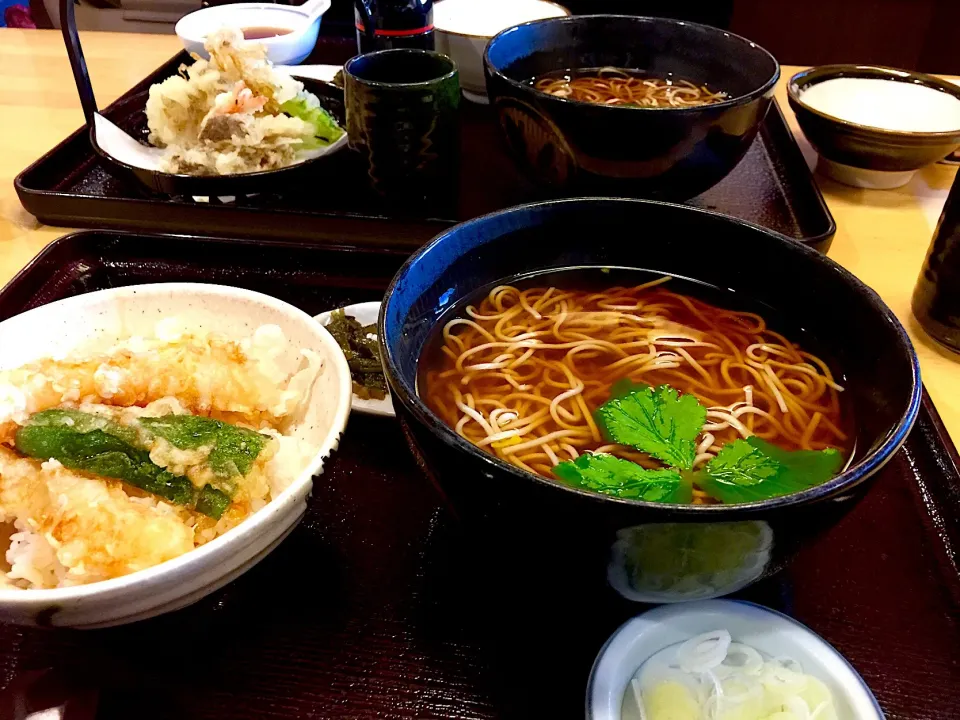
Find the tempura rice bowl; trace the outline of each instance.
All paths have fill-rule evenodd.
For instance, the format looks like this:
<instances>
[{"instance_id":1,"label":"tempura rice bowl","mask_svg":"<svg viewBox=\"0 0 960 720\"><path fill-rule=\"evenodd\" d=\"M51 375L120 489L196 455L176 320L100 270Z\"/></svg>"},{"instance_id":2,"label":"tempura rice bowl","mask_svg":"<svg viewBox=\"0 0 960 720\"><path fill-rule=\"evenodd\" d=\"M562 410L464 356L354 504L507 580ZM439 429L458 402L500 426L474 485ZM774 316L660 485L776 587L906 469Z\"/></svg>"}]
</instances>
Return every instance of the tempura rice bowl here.
<instances>
[{"instance_id":1,"label":"tempura rice bowl","mask_svg":"<svg viewBox=\"0 0 960 720\"><path fill-rule=\"evenodd\" d=\"M80 627L102 627L135 621L184 607L226 584L264 557L295 527L305 512L313 476L321 472L324 459L336 448L350 410L351 380L345 358L328 332L305 313L274 298L235 288L210 285L175 283L137 286L96 292L46 305L0 323L0 373L48 358L78 357L107 351L134 337L154 338L159 320L175 322L184 332L240 341L266 325L284 337L288 347L274 355L278 370L293 375L308 355L319 362L296 413L282 432L298 450L293 464L286 465L289 477L276 487L238 523L211 534L203 544L165 562L110 579L51 589L24 589L8 586L0 587L0 620L22 623Z\"/></svg>"}]
</instances>

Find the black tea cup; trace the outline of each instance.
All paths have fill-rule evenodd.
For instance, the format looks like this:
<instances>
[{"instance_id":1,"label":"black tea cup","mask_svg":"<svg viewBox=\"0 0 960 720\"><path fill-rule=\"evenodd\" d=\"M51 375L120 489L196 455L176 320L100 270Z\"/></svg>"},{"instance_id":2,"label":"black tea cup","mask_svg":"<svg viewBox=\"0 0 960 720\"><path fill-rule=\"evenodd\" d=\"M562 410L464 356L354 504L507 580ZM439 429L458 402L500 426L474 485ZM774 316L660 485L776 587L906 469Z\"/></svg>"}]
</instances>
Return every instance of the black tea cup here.
<instances>
[{"instance_id":1,"label":"black tea cup","mask_svg":"<svg viewBox=\"0 0 960 720\"><path fill-rule=\"evenodd\" d=\"M455 184L459 151L459 132L458 111L460 99L459 79L456 64L446 56L435 52L412 49L392 49L360 55L347 62L344 69L346 116L349 146L364 157L373 188L381 195L394 200L423 199L446 193Z\"/></svg>"}]
</instances>

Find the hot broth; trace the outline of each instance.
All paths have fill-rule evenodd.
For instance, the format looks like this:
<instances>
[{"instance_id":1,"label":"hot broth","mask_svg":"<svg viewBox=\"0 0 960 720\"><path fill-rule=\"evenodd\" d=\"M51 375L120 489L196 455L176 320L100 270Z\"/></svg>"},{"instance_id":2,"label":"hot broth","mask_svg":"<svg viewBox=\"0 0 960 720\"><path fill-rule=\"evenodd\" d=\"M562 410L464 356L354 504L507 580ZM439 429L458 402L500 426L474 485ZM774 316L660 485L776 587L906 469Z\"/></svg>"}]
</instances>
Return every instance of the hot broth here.
<instances>
[{"instance_id":1,"label":"hot broth","mask_svg":"<svg viewBox=\"0 0 960 720\"><path fill-rule=\"evenodd\" d=\"M850 458L854 442L841 379L821 357L810 352L806 337L802 347L767 324L769 314L729 310L697 298L707 296L729 302L732 296L685 281L634 270L604 270L590 268L517 278L481 290L443 317L419 362L418 388L427 405L461 436L510 464L546 477L562 479L566 467L586 454L610 455L636 463L644 469L676 471L694 485L693 502L709 502L743 495L735 492L710 494L697 485L696 472L717 467L733 456L729 455L710 465L726 447L741 439L772 458L782 449L784 468L800 458L815 463L824 451L832 466ZM652 417L626 418L629 423L696 423L683 442L628 442L612 423L620 423L626 406L610 400L633 393L629 401ZM750 454L751 448L741 443L736 452ZM796 450L814 454L788 455Z\"/></svg>"},{"instance_id":2,"label":"hot broth","mask_svg":"<svg viewBox=\"0 0 960 720\"><path fill-rule=\"evenodd\" d=\"M531 82L536 89L551 95L571 100L609 105L620 105L659 108L675 108L692 107L719 103L729 98L726 93L714 90L703 84L671 76L659 76L637 70L609 67L557 71L534 78Z\"/></svg>"}]
</instances>

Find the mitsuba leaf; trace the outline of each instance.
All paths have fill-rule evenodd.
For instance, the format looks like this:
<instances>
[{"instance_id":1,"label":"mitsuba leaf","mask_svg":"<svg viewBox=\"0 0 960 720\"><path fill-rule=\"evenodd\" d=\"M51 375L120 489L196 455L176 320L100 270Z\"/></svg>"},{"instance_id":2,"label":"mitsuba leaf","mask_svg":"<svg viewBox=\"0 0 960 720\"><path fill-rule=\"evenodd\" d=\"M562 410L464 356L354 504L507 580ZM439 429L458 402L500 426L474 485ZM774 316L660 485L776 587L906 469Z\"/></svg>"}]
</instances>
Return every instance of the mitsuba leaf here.
<instances>
[{"instance_id":1,"label":"mitsuba leaf","mask_svg":"<svg viewBox=\"0 0 960 720\"><path fill-rule=\"evenodd\" d=\"M841 453L833 448L820 451L801 450L791 451L783 449L758 437L728 443L697 475L697 485L712 497L725 503L740 503L758 501L795 493L824 483L840 470L843 460Z\"/></svg>"},{"instance_id":2,"label":"mitsuba leaf","mask_svg":"<svg viewBox=\"0 0 960 720\"><path fill-rule=\"evenodd\" d=\"M658 470L646 469L635 463L602 453L580 455L575 461L561 463L553 468L554 474L562 481L571 486L590 490L615 497L667 503L686 503L692 501L692 486L679 472L672 470Z\"/></svg>"},{"instance_id":3,"label":"mitsuba leaf","mask_svg":"<svg viewBox=\"0 0 960 720\"><path fill-rule=\"evenodd\" d=\"M655 388L649 387L633 390L621 397L610 400L596 411L597 421L603 428L608 439L617 443L631 446L679 469L691 469L695 456L695 440L701 431L706 415L706 409L692 394L681 395L674 389L666 385Z\"/></svg>"},{"instance_id":4,"label":"mitsuba leaf","mask_svg":"<svg viewBox=\"0 0 960 720\"><path fill-rule=\"evenodd\" d=\"M649 384L634 381L629 378L624 377L614 383L610 389L610 400L620 399L635 391L643 391L651 387Z\"/></svg>"}]
</instances>

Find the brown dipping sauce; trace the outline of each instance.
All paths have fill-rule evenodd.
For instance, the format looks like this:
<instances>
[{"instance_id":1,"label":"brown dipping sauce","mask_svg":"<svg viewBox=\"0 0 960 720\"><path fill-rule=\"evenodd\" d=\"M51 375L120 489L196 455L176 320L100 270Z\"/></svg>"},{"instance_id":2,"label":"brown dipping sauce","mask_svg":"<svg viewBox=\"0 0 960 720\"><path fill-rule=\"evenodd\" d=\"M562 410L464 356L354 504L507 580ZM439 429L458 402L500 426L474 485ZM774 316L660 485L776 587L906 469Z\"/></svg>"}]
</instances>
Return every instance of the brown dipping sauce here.
<instances>
[{"instance_id":1,"label":"brown dipping sauce","mask_svg":"<svg viewBox=\"0 0 960 720\"><path fill-rule=\"evenodd\" d=\"M271 38L288 34L293 31L287 28L265 27L261 26L257 27L242 28L242 33L245 40L257 40Z\"/></svg>"}]
</instances>

